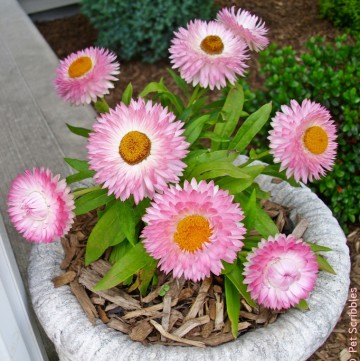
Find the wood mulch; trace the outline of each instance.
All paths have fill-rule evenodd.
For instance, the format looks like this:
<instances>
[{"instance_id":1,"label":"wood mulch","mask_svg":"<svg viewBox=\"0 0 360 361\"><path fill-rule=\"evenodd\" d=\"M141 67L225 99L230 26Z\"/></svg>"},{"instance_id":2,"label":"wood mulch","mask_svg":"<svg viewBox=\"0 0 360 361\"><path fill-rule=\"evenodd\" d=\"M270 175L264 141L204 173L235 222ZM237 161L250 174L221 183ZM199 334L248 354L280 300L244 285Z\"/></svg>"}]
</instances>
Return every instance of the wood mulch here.
<instances>
[{"instance_id":1,"label":"wood mulch","mask_svg":"<svg viewBox=\"0 0 360 361\"><path fill-rule=\"evenodd\" d=\"M60 268L66 272L53 279L54 286L58 287L68 284L81 305L90 321L95 324L97 318L109 327L129 335L132 340L142 342L146 344L153 343L172 345L190 345L198 347L215 346L233 340L230 321L227 316L224 294L223 276L212 276L199 283L177 279L158 271L158 282L144 298L136 288L136 282L129 286L119 285L110 289L93 292L94 287L111 267L109 260L110 248L103 257L85 268L84 260L86 241L97 220L97 215L95 211L78 217L69 234L61 240L64 251L64 257ZM272 311L261 306L254 308L249 305L242 298L238 329L239 335L251 329L273 323L282 311ZM300 222L294 231L292 223L289 218L289 210L273 202L267 201L262 206L275 222L280 232L295 232L300 238L306 228L305 222Z\"/></svg>"}]
</instances>

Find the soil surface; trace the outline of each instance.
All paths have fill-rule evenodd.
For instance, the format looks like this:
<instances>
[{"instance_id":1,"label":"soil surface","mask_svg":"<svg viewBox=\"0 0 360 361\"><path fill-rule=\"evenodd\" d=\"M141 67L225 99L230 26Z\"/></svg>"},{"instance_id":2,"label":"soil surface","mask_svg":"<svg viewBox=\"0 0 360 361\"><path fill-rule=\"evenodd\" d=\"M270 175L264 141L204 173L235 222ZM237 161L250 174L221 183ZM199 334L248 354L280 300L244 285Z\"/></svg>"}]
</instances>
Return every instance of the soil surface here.
<instances>
[{"instance_id":1,"label":"soil surface","mask_svg":"<svg viewBox=\"0 0 360 361\"><path fill-rule=\"evenodd\" d=\"M282 46L292 45L295 50L302 50L306 41L312 36L319 35L324 36L330 41L342 32L333 27L329 22L320 18L316 1L312 0L254 0L250 2L242 0L234 1L216 0L220 6L229 6L234 5L249 10L263 19L270 30L269 35L270 40ZM36 23L38 28L59 58L63 58L73 52L95 44L97 33L85 17L80 14L66 18L47 22ZM149 81L158 81L163 76L166 84L170 80L165 68L170 67L167 59L153 64L145 64L137 61L121 62L121 78L116 84L115 90L107 99L110 106L114 106L119 100L125 87L130 81L133 85L135 97ZM352 358L347 349L350 345L350 335L348 331L351 322L347 312L347 304L339 321L326 343L311 357L308 361L333 361L338 360L347 361ZM360 290L360 229L354 229L348 236L348 243L352 260L351 287ZM255 55L252 60L250 65L248 81L252 89L261 86L262 80L257 73L258 63ZM359 353L352 357L359 358Z\"/></svg>"}]
</instances>

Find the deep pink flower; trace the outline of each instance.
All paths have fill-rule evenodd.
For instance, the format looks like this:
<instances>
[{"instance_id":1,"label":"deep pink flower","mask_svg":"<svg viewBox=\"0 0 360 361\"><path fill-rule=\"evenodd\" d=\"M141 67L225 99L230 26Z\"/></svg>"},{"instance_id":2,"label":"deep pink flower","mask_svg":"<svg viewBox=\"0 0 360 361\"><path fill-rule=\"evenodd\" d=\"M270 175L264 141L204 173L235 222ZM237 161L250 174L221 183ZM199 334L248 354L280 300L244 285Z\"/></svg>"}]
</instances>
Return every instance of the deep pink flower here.
<instances>
[{"instance_id":1,"label":"deep pink flower","mask_svg":"<svg viewBox=\"0 0 360 361\"><path fill-rule=\"evenodd\" d=\"M269 41L267 37L266 37L268 30L265 26L264 22L256 16L245 10L239 9L235 13L235 6L231 7L231 9L225 8L219 11L217 17L217 21L218 21L231 30L247 43L248 47L252 50L258 52L264 49L268 45Z\"/></svg>"},{"instance_id":2,"label":"deep pink flower","mask_svg":"<svg viewBox=\"0 0 360 361\"><path fill-rule=\"evenodd\" d=\"M66 101L76 105L85 104L89 104L91 101L96 102L97 98L102 98L104 95L109 93L109 89L114 87L112 82L118 80L115 75L119 74L119 64L116 60L116 55L107 49L92 47L71 54L65 59L61 61L56 71L57 75L55 81L55 88L58 94Z\"/></svg>"},{"instance_id":3,"label":"deep pink flower","mask_svg":"<svg viewBox=\"0 0 360 361\"><path fill-rule=\"evenodd\" d=\"M288 177L294 176L296 181L302 180L306 184L308 180L313 181L313 178L318 179L325 174L325 171L332 168L336 154L336 129L330 114L324 107L317 103L304 99L301 105L292 99L290 107L283 105L281 108L282 112L277 112L271 123L273 129L269 132L270 150L274 157L274 161L281 163L280 170L287 169L286 173Z\"/></svg>"},{"instance_id":4,"label":"deep pink flower","mask_svg":"<svg viewBox=\"0 0 360 361\"><path fill-rule=\"evenodd\" d=\"M133 194L135 203L139 202L145 197L152 198L156 191L161 192L166 188L168 182L178 182L186 165L182 160L188 152L186 148L190 145L185 141L185 137L181 136L184 131L182 121L175 121L175 115L158 104L154 104L150 101L146 103L142 98L136 101L132 100L129 106L122 103L108 113L103 113L93 127L94 132L90 133L88 148L90 164L90 168L96 172L94 178L97 183L103 184L103 188L108 188L110 193L124 201Z\"/></svg>"},{"instance_id":5,"label":"deep pink flower","mask_svg":"<svg viewBox=\"0 0 360 361\"><path fill-rule=\"evenodd\" d=\"M185 181L183 189L178 185L168 187L163 194L156 194L151 205L147 210L143 219L147 224L143 230L142 235L145 248L149 254L159 261L160 268L166 273L173 271L173 277L178 278L184 275L185 279L190 279L196 282L210 276L210 272L218 276L223 269L222 260L231 263L236 259L238 251L242 248L243 244L241 240L246 231L241 221L244 217L239 205L232 202L233 196L215 186L213 181L208 183L204 181L197 183L194 178L191 182Z\"/></svg>"},{"instance_id":6,"label":"deep pink flower","mask_svg":"<svg viewBox=\"0 0 360 361\"><path fill-rule=\"evenodd\" d=\"M59 175L53 176L50 170L42 168L40 169L34 168L32 173L28 170L16 177L11 185L8 196L8 210L11 220L18 232L23 234L24 238L31 242L42 243L49 243L65 235L70 229L74 216L74 200L69 188L64 180L59 180Z\"/></svg>"},{"instance_id":7,"label":"deep pink flower","mask_svg":"<svg viewBox=\"0 0 360 361\"><path fill-rule=\"evenodd\" d=\"M254 300L268 308L275 309L287 309L298 304L300 300L308 298L310 292L314 289L317 276L318 268L315 255L311 250L309 245L301 240L292 235L287 236L283 234L279 234L275 236L260 242L258 248L248 255L248 261L245 265L244 273L245 277L244 283L248 285L248 290Z\"/></svg>"},{"instance_id":8,"label":"deep pink flower","mask_svg":"<svg viewBox=\"0 0 360 361\"><path fill-rule=\"evenodd\" d=\"M216 88L220 89L226 86L227 79L232 85L236 82L238 74L243 76L247 66L245 62L248 58L246 51L246 44L230 31L226 29L223 25L215 21L207 22L199 20L189 22L186 29L181 27L176 33L169 50L171 62L174 68L178 68L181 76L186 82L190 83L194 86L198 84L202 87L212 89Z\"/></svg>"}]
</instances>

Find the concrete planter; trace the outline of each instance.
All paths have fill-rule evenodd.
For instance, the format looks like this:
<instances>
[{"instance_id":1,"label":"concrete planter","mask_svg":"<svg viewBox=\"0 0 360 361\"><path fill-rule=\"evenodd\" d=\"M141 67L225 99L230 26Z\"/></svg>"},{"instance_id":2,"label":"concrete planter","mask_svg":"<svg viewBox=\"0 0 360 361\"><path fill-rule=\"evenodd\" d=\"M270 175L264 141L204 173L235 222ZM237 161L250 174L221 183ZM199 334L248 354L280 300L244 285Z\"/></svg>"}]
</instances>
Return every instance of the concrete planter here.
<instances>
[{"instance_id":1,"label":"concrete planter","mask_svg":"<svg viewBox=\"0 0 360 361\"><path fill-rule=\"evenodd\" d=\"M142 361L172 361L209 361L213 360L266 361L294 361L307 360L328 337L335 325L341 313L347 298L349 283L350 260L345 237L335 218L321 200L307 188L293 188L285 182L273 184L270 177L262 176L258 180L262 188L272 193L272 200L292 209L291 216L295 222L297 215L308 220L309 226L303 238L332 248L333 252L327 253L327 258L337 273L336 277L321 271L316 287L309 300L310 311L291 310L280 316L276 322L266 327L249 332L234 341L220 346L201 349L190 347L180 347L155 345L147 346L131 341L128 337L107 327L100 320L95 326L91 325L82 309L68 287L54 289L50 280L59 273L59 265L63 256L61 245L57 242L49 245L37 245L32 248L29 269L29 281L31 297L35 311L46 332L55 345L61 361Z\"/></svg>"}]
</instances>

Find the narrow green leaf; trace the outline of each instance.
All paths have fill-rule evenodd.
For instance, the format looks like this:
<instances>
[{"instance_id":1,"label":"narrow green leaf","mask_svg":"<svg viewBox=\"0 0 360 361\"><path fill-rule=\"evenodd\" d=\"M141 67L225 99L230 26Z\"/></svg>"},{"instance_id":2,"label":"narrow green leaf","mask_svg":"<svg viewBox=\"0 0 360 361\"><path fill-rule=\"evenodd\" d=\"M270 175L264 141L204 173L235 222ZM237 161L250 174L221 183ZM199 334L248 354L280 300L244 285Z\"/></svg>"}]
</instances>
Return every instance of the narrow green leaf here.
<instances>
[{"instance_id":1,"label":"narrow green leaf","mask_svg":"<svg viewBox=\"0 0 360 361\"><path fill-rule=\"evenodd\" d=\"M129 83L124 91L122 95L122 102L126 105L128 106L129 105L132 98L133 90L132 84L130 83Z\"/></svg>"},{"instance_id":2,"label":"narrow green leaf","mask_svg":"<svg viewBox=\"0 0 360 361\"><path fill-rule=\"evenodd\" d=\"M67 123L66 124L66 125L71 132L75 134L83 137L88 138L90 133L92 132L92 130L80 127L76 127L71 125Z\"/></svg>"},{"instance_id":3,"label":"narrow green leaf","mask_svg":"<svg viewBox=\"0 0 360 361\"><path fill-rule=\"evenodd\" d=\"M224 278L225 282L225 297L227 313L231 323L232 334L234 338L237 338L238 332L238 326L240 311L240 293L228 277L225 274Z\"/></svg>"},{"instance_id":4,"label":"narrow green leaf","mask_svg":"<svg viewBox=\"0 0 360 361\"><path fill-rule=\"evenodd\" d=\"M186 128L184 134L188 143L193 144L199 137L202 131L204 126L208 120L209 119L209 115L204 115L193 120L187 124L186 123Z\"/></svg>"},{"instance_id":5,"label":"narrow green leaf","mask_svg":"<svg viewBox=\"0 0 360 361\"><path fill-rule=\"evenodd\" d=\"M169 73L174 80L178 86L182 91L186 97L190 97L188 96L190 95L188 86L185 80L184 80L171 69L169 68L167 68L168 73Z\"/></svg>"},{"instance_id":6,"label":"narrow green leaf","mask_svg":"<svg viewBox=\"0 0 360 361\"><path fill-rule=\"evenodd\" d=\"M229 149L234 149L241 152L246 148L254 137L261 129L265 125L269 118L271 111L271 107L272 109L271 102L263 106L258 110L249 116L242 125L239 129L235 136L232 140L229 145Z\"/></svg>"},{"instance_id":7,"label":"narrow green leaf","mask_svg":"<svg viewBox=\"0 0 360 361\"><path fill-rule=\"evenodd\" d=\"M106 249L117 244L125 240L125 235L122 229L121 222L119 219L117 204L119 201L112 204L105 212L95 225L88 239L87 244L85 258L85 264L87 265L96 260L104 253Z\"/></svg>"},{"instance_id":8,"label":"narrow green leaf","mask_svg":"<svg viewBox=\"0 0 360 361\"><path fill-rule=\"evenodd\" d=\"M117 209L119 221L121 229L131 244L134 245L137 241L136 233L135 231L135 227L138 221L136 211L127 200L123 202L117 202Z\"/></svg>"},{"instance_id":9,"label":"narrow green leaf","mask_svg":"<svg viewBox=\"0 0 360 361\"><path fill-rule=\"evenodd\" d=\"M230 272L228 272L227 267L228 269L229 265L223 262L225 272L221 272L226 275L226 276L233 284L241 295L251 307L256 307L256 303L252 300L250 295L247 290L247 286L243 283L244 279L244 277L242 274L242 268L240 265L236 265L236 266L232 268Z\"/></svg>"},{"instance_id":10,"label":"narrow green leaf","mask_svg":"<svg viewBox=\"0 0 360 361\"><path fill-rule=\"evenodd\" d=\"M100 98L95 102L94 106L97 112L102 113L108 113L109 111L109 106L105 99L104 98Z\"/></svg>"},{"instance_id":11,"label":"narrow green leaf","mask_svg":"<svg viewBox=\"0 0 360 361\"><path fill-rule=\"evenodd\" d=\"M86 179L93 177L95 174L95 172L93 171L83 171L85 172L81 172L73 174L67 177L66 178L66 182L67 184L71 184Z\"/></svg>"},{"instance_id":12,"label":"narrow green leaf","mask_svg":"<svg viewBox=\"0 0 360 361\"><path fill-rule=\"evenodd\" d=\"M332 267L328 262L328 261L321 256L317 254L316 253L316 258L319 268L319 269L332 274L336 275L336 273Z\"/></svg>"},{"instance_id":13,"label":"narrow green leaf","mask_svg":"<svg viewBox=\"0 0 360 361\"><path fill-rule=\"evenodd\" d=\"M88 193L82 196L75 200L75 214L78 215L84 214L90 211L108 203L114 199L114 195L108 196L107 191L107 189L99 189Z\"/></svg>"},{"instance_id":14,"label":"narrow green leaf","mask_svg":"<svg viewBox=\"0 0 360 361\"><path fill-rule=\"evenodd\" d=\"M133 246L127 241L123 241L123 242L117 244L113 246L112 247L111 252L109 258L110 263L113 264L120 260Z\"/></svg>"},{"instance_id":15,"label":"narrow green leaf","mask_svg":"<svg viewBox=\"0 0 360 361\"><path fill-rule=\"evenodd\" d=\"M242 171L243 170L239 168L232 163L224 161L211 161L213 162L208 162L200 164L194 168L189 177L191 179L192 177L204 179L208 179L212 177L226 176L230 176L234 178L242 178L247 179L251 177Z\"/></svg>"},{"instance_id":16,"label":"narrow green leaf","mask_svg":"<svg viewBox=\"0 0 360 361\"><path fill-rule=\"evenodd\" d=\"M84 172L89 170L89 165L87 161L86 160L82 160L71 158L64 158L64 161L71 166L71 167L79 172Z\"/></svg>"},{"instance_id":17,"label":"narrow green leaf","mask_svg":"<svg viewBox=\"0 0 360 361\"><path fill-rule=\"evenodd\" d=\"M238 82L235 86L230 89L227 96L223 107L220 114L224 122L217 124L214 129L214 134L218 136L218 138L223 139L229 139L233 133L238 123L240 116L242 112L244 101L244 94L242 86ZM212 150L217 150L221 148L222 141L214 140L212 143Z\"/></svg>"},{"instance_id":18,"label":"narrow green leaf","mask_svg":"<svg viewBox=\"0 0 360 361\"><path fill-rule=\"evenodd\" d=\"M301 310L309 310L309 307L307 301L304 299L303 299L296 305L295 306L295 307Z\"/></svg>"},{"instance_id":19,"label":"narrow green leaf","mask_svg":"<svg viewBox=\"0 0 360 361\"><path fill-rule=\"evenodd\" d=\"M216 182L219 186L220 188L228 190L230 193L234 195L241 192L247 188L253 183L253 179L235 179L231 177L226 176Z\"/></svg>"},{"instance_id":20,"label":"narrow green leaf","mask_svg":"<svg viewBox=\"0 0 360 361\"><path fill-rule=\"evenodd\" d=\"M247 203L243 206L244 214L245 212L245 217L243 221L245 228L250 231L251 230L255 228L256 221L257 217L257 211L256 194L256 190L253 190L250 197Z\"/></svg>"},{"instance_id":21,"label":"narrow green leaf","mask_svg":"<svg viewBox=\"0 0 360 361\"><path fill-rule=\"evenodd\" d=\"M148 264L153 261L153 258L148 255L144 248L142 243L140 242L133 247L117 262L113 266L105 275L95 287L93 291L97 291L111 288L123 282Z\"/></svg>"},{"instance_id":22,"label":"narrow green leaf","mask_svg":"<svg viewBox=\"0 0 360 361\"><path fill-rule=\"evenodd\" d=\"M332 249L327 247L315 244L310 242L305 242L309 244L312 251L315 252L327 252L332 251Z\"/></svg>"}]
</instances>

